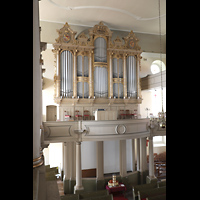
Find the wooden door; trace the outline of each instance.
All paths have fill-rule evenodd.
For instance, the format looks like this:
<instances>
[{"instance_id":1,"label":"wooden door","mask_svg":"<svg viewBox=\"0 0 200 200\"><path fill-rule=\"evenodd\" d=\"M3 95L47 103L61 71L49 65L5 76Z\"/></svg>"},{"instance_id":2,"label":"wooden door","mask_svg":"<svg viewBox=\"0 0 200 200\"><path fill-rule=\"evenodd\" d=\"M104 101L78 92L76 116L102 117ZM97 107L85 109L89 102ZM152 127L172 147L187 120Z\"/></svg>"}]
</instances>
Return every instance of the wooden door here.
<instances>
[{"instance_id":1,"label":"wooden door","mask_svg":"<svg viewBox=\"0 0 200 200\"><path fill-rule=\"evenodd\" d=\"M52 106L46 106L46 121L56 121L57 117L57 106L50 105Z\"/></svg>"}]
</instances>

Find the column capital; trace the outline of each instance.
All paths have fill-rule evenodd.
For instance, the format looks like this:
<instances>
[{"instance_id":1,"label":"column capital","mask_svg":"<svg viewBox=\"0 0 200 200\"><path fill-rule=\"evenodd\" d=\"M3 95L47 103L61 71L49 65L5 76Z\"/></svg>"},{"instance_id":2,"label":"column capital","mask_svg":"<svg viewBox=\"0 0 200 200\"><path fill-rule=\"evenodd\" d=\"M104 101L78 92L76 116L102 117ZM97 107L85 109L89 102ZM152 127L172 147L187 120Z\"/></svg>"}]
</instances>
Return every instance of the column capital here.
<instances>
[{"instance_id":1,"label":"column capital","mask_svg":"<svg viewBox=\"0 0 200 200\"><path fill-rule=\"evenodd\" d=\"M81 145L81 142L80 141L76 141L76 145Z\"/></svg>"}]
</instances>

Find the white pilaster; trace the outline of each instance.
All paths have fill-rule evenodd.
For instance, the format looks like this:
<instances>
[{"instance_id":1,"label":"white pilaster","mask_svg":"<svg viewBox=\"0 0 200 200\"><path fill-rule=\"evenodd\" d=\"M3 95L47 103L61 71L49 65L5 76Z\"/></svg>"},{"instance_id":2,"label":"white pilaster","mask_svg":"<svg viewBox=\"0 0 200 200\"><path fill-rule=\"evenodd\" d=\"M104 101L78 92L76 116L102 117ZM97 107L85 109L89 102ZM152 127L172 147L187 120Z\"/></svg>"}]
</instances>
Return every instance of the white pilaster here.
<instances>
[{"instance_id":1,"label":"white pilaster","mask_svg":"<svg viewBox=\"0 0 200 200\"><path fill-rule=\"evenodd\" d=\"M40 154L40 146L41 148L40 138L41 126L40 128L41 122L41 100L40 102L42 90L41 77L40 56L40 46L39 17L39 4L38 0L34 0L33 3L33 168L34 168L43 164L43 159L41 155Z\"/></svg>"},{"instance_id":2,"label":"white pilaster","mask_svg":"<svg viewBox=\"0 0 200 200\"><path fill-rule=\"evenodd\" d=\"M154 160L153 145L153 138L151 135L149 138L149 177L151 178L155 178L154 171Z\"/></svg>"},{"instance_id":3,"label":"white pilaster","mask_svg":"<svg viewBox=\"0 0 200 200\"><path fill-rule=\"evenodd\" d=\"M76 185L74 187L74 191L77 190L82 190L85 188L82 185L82 175L81 160L81 142L76 142Z\"/></svg>"},{"instance_id":4,"label":"white pilaster","mask_svg":"<svg viewBox=\"0 0 200 200\"><path fill-rule=\"evenodd\" d=\"M137 140L137 171L140 171L140 138L135 139Z\"/></svg>"},{"instance_id":5,"label":"white pilaster","mask_svg":"<svg viewBox=\"0 0 200 200\"><path fill-rule=\"evenodd\" d=\"M127 174L127 169L126 154L126 140L120 140L120 176L125 177Z\"/></svg>"},{"instance_id":6,"label":"white pilaster","mask_svg":"<svg viewBox=\"0 0 200 200\"><path fill-rule=\"evenodd\" d=\"M146 138L140 138L140 171L142 172L146 170L147 168L147 162L146 147Z\"/></svg>"},{"instance_id":7,"label":"white pilaster","mask_svg":"<svg viewBox=\"0 0 200 200\"><path fill-rule=\"evenodd\" d=\"M147 162L146 147L146 137L144 138L140 138L140 165L141 181L142 185L144 182L144 175L143 171L144 173L146 169L147 171Z\"/></svg>"},{"instance_id":8,"label":"white pilaster","mask_svg":"<svg viewBox=\"0 0 200 200\"><path fill-rule=\"evenodd\" d=\"M133 173L135 170L135 139L132 139L132 163Z\"/></svg>"},{"instance_id":9,"label":"white pilaster","mask_svg":"<svg viewBox=\"0 0 200 200\"><path fill-rule=\"evenodd\" d=\"M97 167L96 176L98 180L104 179L104 158L103 145L103 141L97 141L96 144L96 151L97 149L96 153L97 163Z\"/></svg>"},{"instance_id":10,"label":"white pilaster","mask_svg":"<svg viewBox=\"0 0 200 200\"><path fill-rule=\"evenodd\" d=\"M63 155L64 159L64 180L69 180L70 178L70 162L71 164L70 156L71 158L70 154L71 155L69 143L67 142L62 143L64 144L64 157Z\"/></svg>"}]
</instances>

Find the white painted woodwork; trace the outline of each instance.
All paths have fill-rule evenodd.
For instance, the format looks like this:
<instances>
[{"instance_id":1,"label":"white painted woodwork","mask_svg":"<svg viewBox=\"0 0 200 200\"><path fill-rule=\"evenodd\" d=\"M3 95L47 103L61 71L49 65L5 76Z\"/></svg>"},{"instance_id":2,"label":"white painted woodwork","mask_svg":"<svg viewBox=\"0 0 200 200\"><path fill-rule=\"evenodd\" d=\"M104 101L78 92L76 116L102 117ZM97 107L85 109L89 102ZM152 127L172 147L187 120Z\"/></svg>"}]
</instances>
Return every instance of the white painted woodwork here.
<instances>
[{"instance_id":1,"label":"white painted woodwork","mask_svg":"<svg viewBox=\"0 0 200 200\"><path fill-rule=\"evenodd\" d=\"M116 110L114 111L95 111L95 120L117 120L117 111Z\"/></svg>"}]
</instances>

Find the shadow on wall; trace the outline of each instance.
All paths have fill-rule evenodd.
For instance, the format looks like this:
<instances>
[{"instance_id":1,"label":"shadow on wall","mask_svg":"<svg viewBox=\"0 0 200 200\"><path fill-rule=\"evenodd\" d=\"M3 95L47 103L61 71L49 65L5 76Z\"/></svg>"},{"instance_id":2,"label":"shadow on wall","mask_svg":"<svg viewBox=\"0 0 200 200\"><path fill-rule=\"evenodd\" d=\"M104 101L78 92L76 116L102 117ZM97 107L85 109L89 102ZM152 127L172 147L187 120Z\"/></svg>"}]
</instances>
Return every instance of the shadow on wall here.
<instances>
[{"instance_id":1,"label":"shadow on wall","mask_svg":"<svg viewBox=\"0 0 200 200\"><path fill-rule=\"evenodd\" d=\"M51 79L45 78L44 76L43 81L44 84L43 85L43 90L47 89L48 88L53 86L54 85L54 81Z\"/></svg>"}]
</instances>

